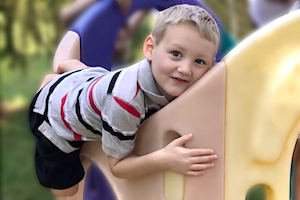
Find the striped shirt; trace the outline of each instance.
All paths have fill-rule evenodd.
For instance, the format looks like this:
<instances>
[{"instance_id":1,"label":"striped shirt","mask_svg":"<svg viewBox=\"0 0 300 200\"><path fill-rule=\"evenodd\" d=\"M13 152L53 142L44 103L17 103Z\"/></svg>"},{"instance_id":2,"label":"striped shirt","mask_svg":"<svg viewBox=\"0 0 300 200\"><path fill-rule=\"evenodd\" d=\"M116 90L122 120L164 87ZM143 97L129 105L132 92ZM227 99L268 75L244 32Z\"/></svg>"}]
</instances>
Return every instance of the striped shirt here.
<instances>
[{"instance_id":1,"label":"striped shirt","mask_svg":"<svg viewBox=\"0 0 300 200\"><path fill-rule=\"evenodd\" d=\"M133 151L136 132L142 122L153 113L169 103L165 97L160 95L151 71L150 63L146 59L138 63L127 68L113 72L109 72L103 68L95 67L72 71L58 76L47 84L41 91L34 106L34 112L38 113L42 115L46 113L47 118L38 129L54 144L63 151L68 153L78 149L69 144L73 141L87 141L102 140L102 149L106 154L116 158L121 159L127 156Z\"/></svg>"}]
</instances>

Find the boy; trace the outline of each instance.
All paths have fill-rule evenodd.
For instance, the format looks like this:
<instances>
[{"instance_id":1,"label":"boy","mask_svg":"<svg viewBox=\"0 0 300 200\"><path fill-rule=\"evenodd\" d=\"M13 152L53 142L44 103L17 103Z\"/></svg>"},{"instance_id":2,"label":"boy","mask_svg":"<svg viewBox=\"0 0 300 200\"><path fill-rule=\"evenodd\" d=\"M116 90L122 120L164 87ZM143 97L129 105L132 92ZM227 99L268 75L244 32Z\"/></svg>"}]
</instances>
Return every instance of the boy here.
<instances>
[{"instance_id":1,"label":"boy","mask_svg":"<svg viewBox=\"0 0 300 200\"><path fill-rule=\"evenodd\" d=\"M219 29L214 19L204 10L198 6L184 5L177 5L162 11L159 15L153 31L145 40L143 50L146 59L130 67L110 73L103 68L97 67L70 71L56 77L40 90L32 102L30 109L30 123L33 133L37 136L36 159L36 170L41 184L52 189L53 193L58 196L71 196L77 192L78 184L85 174L79 157L81 147L84 141L102 140L102 149L108 156L108 161L111 171L117 178L132 179L151 173L167 170L171 170L184 175L197 176L203 174L205 170L215 165L211 162L217 158L212 149L190 149L184 148L184 144L192 139L192 134L185 135L175 140L162 149L143 156L136 156L131 154L134 147L135 133L142 122L153 113L161 108L180 95L194 83L198 80L213 66L219 42ZM75 63L71 68L82 68L82 63L71 61L71 65Z\"/></svg>"}]
</instances>

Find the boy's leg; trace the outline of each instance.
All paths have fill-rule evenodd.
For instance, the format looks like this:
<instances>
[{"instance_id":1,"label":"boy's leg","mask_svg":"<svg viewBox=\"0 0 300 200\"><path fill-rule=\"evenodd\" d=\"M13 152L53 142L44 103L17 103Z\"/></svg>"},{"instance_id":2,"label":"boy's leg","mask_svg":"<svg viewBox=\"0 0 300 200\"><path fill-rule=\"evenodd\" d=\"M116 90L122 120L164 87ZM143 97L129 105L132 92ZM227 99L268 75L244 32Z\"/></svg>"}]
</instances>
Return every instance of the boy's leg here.
<instances>
[{"instance_id":1,"label":"boy's leg","mask_svg":"<svg viewBox=\"0 0 300 200\"><path fill-rule=\"evenodd\" d=\"M66 191L51 189L51 192L56 196L55 200L82 200L83 192L84 192L85 176L84 177L80 183L76 185L78 185L77 191L74 195L73 192L74 191ZM85 172L87 172L87 171L91 165L92 164L92 160L84 156L80 155L80 160L84 169ZM70 195L68 194L73 193ZM71 189L70 187L69 189Z\"/></svg>"},{"instance_id":2,"label":"boy's leg","mask_svg":"<svg viewBox=\"0 0 300 200\"><path fill-rule=\"evenodd\" d=\"M75 195L77 193L79 186L78 188L78 184L76 184L76 185L70 188L66 189L59 190L57 189L51 189L51 191L55 196L62 197L67 197Z\"/></svg>"},{"instance_id":3,"label":"boy's leg","mask_svg":"<svg viewBox=\"0 0 300 200\"><path fill-rule=\"evenodd\" d=\"M29 116L30 126L32 133L37 137L36 143L35 162L36 172L39 180L42 185L49 188L57 188L51 191L57 195L64 196L71 196L77 192L78 188L78 184L84 176L84 170L79 157L80 152L83 141L78 141L68 142L66 139L63 143L63 139L59 137L51 126L47 121L46 114L42 115L34 112L35 105L38 98L41 92L40 90L34 98L30 106ZM71 152L68 153L64 152L55 145L56 141L60 141L59 144L64 143ZM53 142L48 139L43 133L44 132L49 135L50 133Z\"/></svg>"},{"instance_id":4,"label":"boy's leg","mask_svg":"<svg viewBox=\"0 0 300 200\"><path fill-rule=\"evenodd\" d=\"M84 176L84 171L83 167L79 158L80 149L74 151L70 153L65 153L61 151L54 145L46 137L41 134L37 141L36 150L36 157L35 162L37 175L41 184L46 187L51 188L52 193L57 196L72 196L77 193L78 188L78 184Z\"/></svg>"}]
</instances>

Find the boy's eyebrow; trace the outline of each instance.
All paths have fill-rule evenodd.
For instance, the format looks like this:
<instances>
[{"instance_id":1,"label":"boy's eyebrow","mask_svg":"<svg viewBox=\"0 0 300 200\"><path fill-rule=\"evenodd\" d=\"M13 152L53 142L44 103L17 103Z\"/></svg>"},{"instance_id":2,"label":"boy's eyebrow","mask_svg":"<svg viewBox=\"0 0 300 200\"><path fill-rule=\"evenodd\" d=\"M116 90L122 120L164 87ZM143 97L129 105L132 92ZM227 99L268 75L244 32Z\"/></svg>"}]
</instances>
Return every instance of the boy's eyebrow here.
<instances>
[{"instance_id":1,"label":"boy's eyebrow","mask_svg":"<svg viewBox=\"0 0 300 200\"><path fill-rule=\"evenodd\" d=\"M175 42L173 43L172 43L169 45L173 48L179 48L177 49L185 51L188 49L179 44ZM206 50L205 52L204 50L204 55L202 50L200 54L200 52L197 53L197 57L203 58L205 59L209 59L210 57L210 55L206 54L205 55Z\"/></svg>"},{"instance_id":2,"label":"boy's eyebrow","mask_svg":"<svg viewBox=\"0 0 300 200\"><path fill-rule=\"evenodd\" d=\"M170 42L171 47L179 48L181 50L186 50L186 48L185 47L181 47L183 46L175 42L171 43Z\"/></svg>"}]
</instances>

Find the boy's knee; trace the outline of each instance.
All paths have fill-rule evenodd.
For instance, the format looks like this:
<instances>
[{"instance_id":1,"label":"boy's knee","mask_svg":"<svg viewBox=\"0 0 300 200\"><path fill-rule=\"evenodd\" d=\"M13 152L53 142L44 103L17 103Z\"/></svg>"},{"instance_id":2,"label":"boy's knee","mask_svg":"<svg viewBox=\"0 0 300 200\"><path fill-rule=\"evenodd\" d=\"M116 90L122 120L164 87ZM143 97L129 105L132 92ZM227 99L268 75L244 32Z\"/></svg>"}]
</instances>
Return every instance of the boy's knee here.
<instances>
[{"instance_id":1,"label":"boy's knee","mask_svg":"<svg viewBox=\"0 0 300 200\"><path fill-rule=\"evenodd\" d=\"M79 187L77 183L76 185L75 185L72 187L65 189L51 189L51 191L55 196L62 197L67 197L74 196L77 192Z\"/></svg>"}]
</instances>

